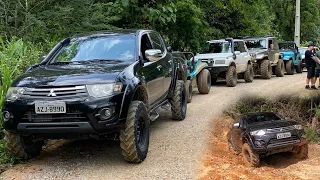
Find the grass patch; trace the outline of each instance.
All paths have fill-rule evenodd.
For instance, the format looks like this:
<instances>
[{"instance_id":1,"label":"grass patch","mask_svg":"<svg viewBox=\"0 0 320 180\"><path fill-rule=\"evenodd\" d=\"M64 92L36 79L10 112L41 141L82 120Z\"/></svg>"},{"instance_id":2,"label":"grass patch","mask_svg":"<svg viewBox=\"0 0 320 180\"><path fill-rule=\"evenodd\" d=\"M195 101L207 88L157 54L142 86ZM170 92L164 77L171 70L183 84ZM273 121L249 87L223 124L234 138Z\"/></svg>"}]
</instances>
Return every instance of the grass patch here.
<instances>
[{"instance_id":1,"label":"grass patch","mask_svg":"<svg viewBox=\"0 0 320 180\"><path fill-rule=\"evenodd\" d=\"M225 111L225 114L232 117L232 118L237 119L243 114L255 112L275 112L279 114L286 119L289 119L297 122L301 124L305 127L306 131L307 137L310 143L320 143L320 126L319 122L320 118L320 94L314 94L305 97L295 96L288 96L284 95L274 99L269 99L257 96L246 96L242 98L234 105Z\"/></svg>"}]
</instances>

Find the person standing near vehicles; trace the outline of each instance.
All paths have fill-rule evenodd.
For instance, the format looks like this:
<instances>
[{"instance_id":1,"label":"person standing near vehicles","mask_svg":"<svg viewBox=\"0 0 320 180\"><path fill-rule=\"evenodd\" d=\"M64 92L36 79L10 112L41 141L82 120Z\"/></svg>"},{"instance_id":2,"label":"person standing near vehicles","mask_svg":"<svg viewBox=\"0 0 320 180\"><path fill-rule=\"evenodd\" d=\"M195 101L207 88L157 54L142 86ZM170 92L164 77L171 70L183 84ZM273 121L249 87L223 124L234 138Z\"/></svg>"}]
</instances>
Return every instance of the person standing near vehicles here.
<instances>
[{"instance_id":1,"label":"person standing near vehicles","mask_svg":"<svg viewBox=\"0 0 320 180\"><path fill-rule=\"evenodd\" d=\"M308 48L305 53L305 57L306 67L308 71L307 76L305 89L310 89L317 90L317 88L315 86L315 81L316 81L315 77L316 73L315 72L316 64L320 62L320 61L315 55L313 52L314 47L313 43L310 43L308 46ZM311 80L311 87L309 86L310 82Z\"/></svg>"},{"instance_id":2,"label":"person standing near vehicles","mask_svg":"<svg viewBox=\"0 0 320 180\"><path fill-rule=\"evenodd\" d=\"M320 64L318 62L316 65L316 78L318 78L319 80L318 89L320 89ZM320 58L320 51L317 51L315 55L319 60Z\"/></svg>"}]
</instances>

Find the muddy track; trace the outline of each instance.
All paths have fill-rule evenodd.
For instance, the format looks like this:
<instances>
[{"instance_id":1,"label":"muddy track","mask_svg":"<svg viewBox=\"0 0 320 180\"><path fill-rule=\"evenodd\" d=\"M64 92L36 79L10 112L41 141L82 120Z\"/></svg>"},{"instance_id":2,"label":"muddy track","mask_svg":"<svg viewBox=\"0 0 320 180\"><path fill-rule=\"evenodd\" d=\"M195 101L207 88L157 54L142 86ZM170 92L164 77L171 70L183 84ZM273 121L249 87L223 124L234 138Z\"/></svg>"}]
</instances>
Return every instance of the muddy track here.
<instances>
[{"instance_id":1,"label":"muddy track","mask_svg":"<svg viewBox=\"0 0 320 180\"><path fill-rule=\"evenodd\" d=\"M18 165L9 169L0 176L4 179L108 179L185 179L195 179L200 177L202 164L205 159L204 154L210 154L208 144L212 130L211 122L221 114L225 108L231 104L235 103L237 99L246 94L258 94L270 97L285 93L292 93L307 92L303 89L306 73L290 76L286 76L282 78L273 76L271 80L256 79L251 83L245 83L241 79L236 87L226 87L224 83L218 83L218 85L212 87L210 94L206 95L197 94L194 88L195 94L192 103L188 105L187 119L184 121L179 122L171 120L171 113L164 110L160 110L160 119L151 125L151 135L149 152L146 161L139 165L128 164L122 158L118 142L98 141L89 140L72 142L68 141L60 141L53 143L37 158L26 163Z\"/></svg>"}]
</instances>

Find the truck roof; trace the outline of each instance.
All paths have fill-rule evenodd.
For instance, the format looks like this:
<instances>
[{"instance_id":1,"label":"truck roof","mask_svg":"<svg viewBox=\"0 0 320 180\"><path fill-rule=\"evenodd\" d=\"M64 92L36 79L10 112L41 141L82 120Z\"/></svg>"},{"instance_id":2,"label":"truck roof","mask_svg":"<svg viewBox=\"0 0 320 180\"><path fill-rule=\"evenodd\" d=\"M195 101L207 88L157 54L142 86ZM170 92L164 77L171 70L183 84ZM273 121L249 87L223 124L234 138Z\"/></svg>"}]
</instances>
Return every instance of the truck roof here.
<instances>
[{"instance_id":1,"label":"truck roof","mask_svg":"<svg viewBox=\"0 0 320 180\"><path fill-rule=\"evenodd\" d=\"M122 30L108 30L96 31L84 33L75 35L70 38L74 38L84 37L97 36L102 36L113 35L117 34L118 35L133 34L137 35L144 32L151 31L153 30L141 29L124 29Z\"/></svg>"},{"instance_id":2,"label":"truck roof","mask_svg":"<svg viewBox=\"0 0 320 180\"><path fill-rule=\"evenodd\" d=\"M221 42L228 42L224 39L219 39L221 40L214 40L206 41L210 43ZM242 41L244 40L238 39L233 39L233 41Z\"/></svg>"}]
</instances>

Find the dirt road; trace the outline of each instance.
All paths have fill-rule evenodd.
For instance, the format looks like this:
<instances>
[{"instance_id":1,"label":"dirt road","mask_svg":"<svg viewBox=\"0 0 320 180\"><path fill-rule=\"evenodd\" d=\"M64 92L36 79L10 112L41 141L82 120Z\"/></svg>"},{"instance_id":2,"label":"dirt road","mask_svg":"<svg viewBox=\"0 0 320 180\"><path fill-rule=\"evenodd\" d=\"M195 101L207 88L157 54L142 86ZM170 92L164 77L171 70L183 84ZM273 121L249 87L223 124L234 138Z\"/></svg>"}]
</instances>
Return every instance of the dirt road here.
<instances>
[{"instance_id":1,"label":"dirt road","mask_svg":"<svg viewBox=\"0 0 320 180\"><path fill-rule=\"evenodd\" d=\"M214 118L219 116L226 107L235 102L241 96L247 94L258 94L266 96L275 96L282 93L290 93L307 91L303 89L306 73L290 76L288 75L282 78L274 77L270 80L255 79L253 83L247 84L242 80L239 80L239 84L235 87L226 87L223 83L213 87L209 95L195 95L192 103L188 105L187 117L185 121L177 122L171 120L171 114L167 111L161 110L160 115L160 119L152 124L149 152L146 161L138 165L129 164L123 161L119 147L117 142L91 141L80 141L74 142L64 141L60 141L53 143L38 158L23 164L18 165L8 170L1 175L3 179L100 179L194 179L199 177L202 159L202 154L207 152L207 146L211 130L210 122L212 122Z\"/></svg>"}]
</instances>

